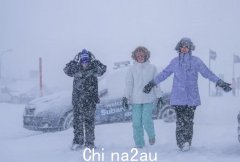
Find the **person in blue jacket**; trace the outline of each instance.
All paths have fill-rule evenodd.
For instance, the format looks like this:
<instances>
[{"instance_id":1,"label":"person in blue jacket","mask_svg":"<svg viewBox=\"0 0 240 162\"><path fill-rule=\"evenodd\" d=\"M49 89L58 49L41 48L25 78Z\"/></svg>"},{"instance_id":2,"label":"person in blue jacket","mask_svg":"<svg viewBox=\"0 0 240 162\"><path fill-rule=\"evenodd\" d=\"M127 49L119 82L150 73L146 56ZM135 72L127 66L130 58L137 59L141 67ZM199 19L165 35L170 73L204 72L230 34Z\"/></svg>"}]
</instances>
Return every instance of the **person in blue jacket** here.
<instances>
[{"instance_id":1,"label":"person in blue jacket","mask_svg":"<svg viewBox=\"0 0 240 162\"><path fill-rule=\"evenodd\" d=\"M163 81L167 78L173 73L174 75L170 103L175 109L177 118L176 125L176 138L178 147L183 151L188 151L191 145L193 133L193 125L194 113L197 106L201 105L199 93L198 82L198 73L200 73L203 77L208 79L213 82L227 92L231 90L230 84L226 83L220 79L205 65L201 59L197 57L192 55L192 51L196 48L195 47L190 38L182 38L177 44L175 49L179 55L173 59L171 61L169 65L144 87L143 91L148 94L154 86Z\"/></svg>"}]
</instances>

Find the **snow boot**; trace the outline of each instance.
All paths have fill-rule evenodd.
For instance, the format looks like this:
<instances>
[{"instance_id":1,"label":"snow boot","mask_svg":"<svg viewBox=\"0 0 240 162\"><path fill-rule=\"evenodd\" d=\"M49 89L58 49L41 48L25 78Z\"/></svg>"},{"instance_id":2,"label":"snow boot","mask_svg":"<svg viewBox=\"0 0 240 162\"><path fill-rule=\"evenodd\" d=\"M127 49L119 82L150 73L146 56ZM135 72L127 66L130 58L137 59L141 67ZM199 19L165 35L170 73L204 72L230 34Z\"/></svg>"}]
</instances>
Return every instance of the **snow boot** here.
<instances>
[{"instance_id":1,"label":"snow boot","mask_svg":"<svg viewBox=\"0 0 240 162\"><path fill-rule=\"evenodd\" d=\"M150 145L154 145L155 143L155 138L151 138L150 140L149 138L149 143Z\"/></svg>"},{"instance_id":2,"label":"snow boot","mask_svg":"<svg viewBox=\"0 0 240 162\"><path fill-rule=\"evenodd\" d=\"M88 148L92 150L92 149L96 149L96 146L92 143L87 143L89 144L85 144L85 148Z\"/></svg>"},{"instance_id":3,"label":"snow boot","mask_svg":"<svg viewBox=\"0 0 240 162\"><path fill-rule=\"evenodd\" d=\"M71 149L72 151L76 151L83 148L83 145L79 144L72 144Z\"/></svg>"},{"instance_id":4,"label":"snow boot","mask_svg":"<svg viewBox=\"0 0 240 162\"><path fill-rule=\"evenodd\" d=\"M184 143L182 147L179 149L184 152L185 152L190 150L190 146L189 142L185 142L187 143Z\"/></svg>"}]
</instances>

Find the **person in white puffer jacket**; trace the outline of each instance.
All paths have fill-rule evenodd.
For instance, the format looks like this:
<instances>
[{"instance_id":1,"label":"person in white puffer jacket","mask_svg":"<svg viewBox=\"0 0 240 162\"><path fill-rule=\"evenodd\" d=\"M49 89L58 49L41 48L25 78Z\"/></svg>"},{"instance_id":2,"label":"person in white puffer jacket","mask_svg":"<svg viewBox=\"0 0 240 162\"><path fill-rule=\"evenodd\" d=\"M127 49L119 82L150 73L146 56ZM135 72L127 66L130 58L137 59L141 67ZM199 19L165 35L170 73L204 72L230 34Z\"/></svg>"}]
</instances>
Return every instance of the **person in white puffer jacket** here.
<instances>
[{"instance_id":1,"label":"person in white puffer jacket","mask_svg":"<svg viewBox=\"0 0 240 162\"><path fill-rule=\"evenodd\" d=\"M155 87L154 90L147 94L143 92L144 86L157 75L157 71L156 67L152 64L150 64L149 57L150 59L150 54L149 50L145 47L139 45L132 53L132 57L135 63L130 67L126 76L125 97L123 97L123 107L127 110L130 103L132 106L132 113L133 135L134 140L136 148L141 148L145 146L144 135L144 128L149 138L149 144L152 145L155 143L155 133L154 126L152 118L152 113L154 106L154 102L161 96L161 92L160 87Z\"/></svg>"}]
</instances>

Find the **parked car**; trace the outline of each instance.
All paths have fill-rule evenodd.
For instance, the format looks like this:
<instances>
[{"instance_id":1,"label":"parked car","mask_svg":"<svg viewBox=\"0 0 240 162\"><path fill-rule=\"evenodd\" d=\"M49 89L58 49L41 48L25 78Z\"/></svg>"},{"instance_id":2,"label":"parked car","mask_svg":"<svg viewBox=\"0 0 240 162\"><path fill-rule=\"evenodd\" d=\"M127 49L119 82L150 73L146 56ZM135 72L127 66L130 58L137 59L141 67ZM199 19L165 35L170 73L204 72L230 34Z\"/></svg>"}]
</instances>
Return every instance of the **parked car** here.
<instances>
[{"instance_id":1,"label":"parked car","mask_svg":"<svg viewBox=\"0 0 240 162\"><path fill-rule=\"evenodd\" d=\"M34 100L27 104L23 116L23 124L24 128L32 130L40 130L44 131L55 130L64 130L69 128L72 126L73 114L73 108L71 102L71 91L68 91L42 97ZM122 69L118 69L106 74L99 83L99 92L100 102L97 106L96 110L95 121L96 124L112 123L117 122L126 122L131 120L131 104L129 110L125 110L122 106L123 89L124 85L124 80L126 72L126 68ZM174 110L169 104L169 93L163 93L158 104L156 104L153 114L153 119L162 119L166 122L174 122L176 119L176 115Z\"/></svg>"},{"instance_id":2,"label":"parked car","mask_svg":"<svg viewBox=\"0 0 240 162\"><path fill-rule=\"evenodd\" d=\"M238 139L240 143L240 113L239 111L238 118Z\"/></svg>"}]
</instances>

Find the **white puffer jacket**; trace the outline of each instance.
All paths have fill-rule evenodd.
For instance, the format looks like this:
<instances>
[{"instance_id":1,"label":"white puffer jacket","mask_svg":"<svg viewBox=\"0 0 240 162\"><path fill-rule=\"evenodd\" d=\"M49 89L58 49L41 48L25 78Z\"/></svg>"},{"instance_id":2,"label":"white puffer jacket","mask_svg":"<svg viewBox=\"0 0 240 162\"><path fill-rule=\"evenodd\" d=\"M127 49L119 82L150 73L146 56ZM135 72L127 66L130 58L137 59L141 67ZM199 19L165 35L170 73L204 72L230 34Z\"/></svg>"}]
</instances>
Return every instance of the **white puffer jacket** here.
<instances>
[{"instance_id":1,"label":"white puffer jacket","mask_svg":"<svg viewBox=\"0 0 240 162\"><path fill-rule=\"evenodd\" d=\"M144 93L143 90L144 86L150 81L157 75L157 70L155 66L149 63L151 62L147 61L143 63L141 63L135 62L129 69L126 76L126 82L125 93L125 97L127 97L129 102L129 104L138 104L151 103L155 102L156 98L162 97L161 96L161 91L159 85L154 87L149 94Z\"/></svg>"}]
</instances>

